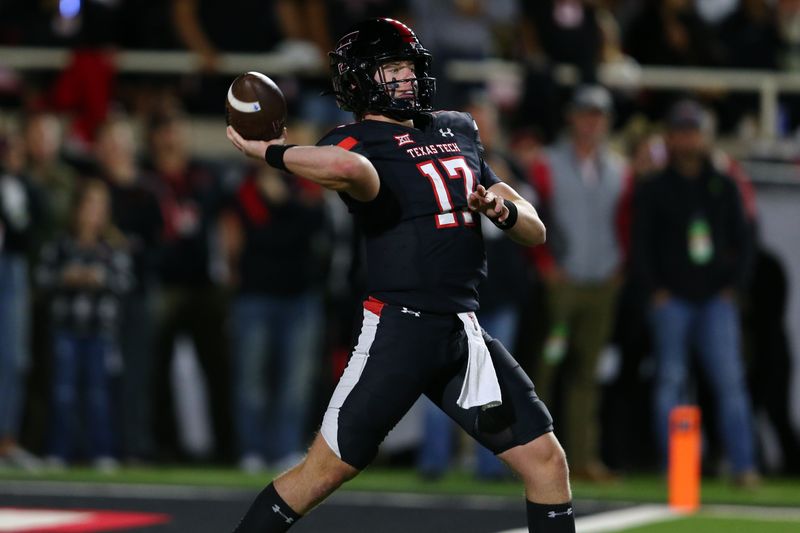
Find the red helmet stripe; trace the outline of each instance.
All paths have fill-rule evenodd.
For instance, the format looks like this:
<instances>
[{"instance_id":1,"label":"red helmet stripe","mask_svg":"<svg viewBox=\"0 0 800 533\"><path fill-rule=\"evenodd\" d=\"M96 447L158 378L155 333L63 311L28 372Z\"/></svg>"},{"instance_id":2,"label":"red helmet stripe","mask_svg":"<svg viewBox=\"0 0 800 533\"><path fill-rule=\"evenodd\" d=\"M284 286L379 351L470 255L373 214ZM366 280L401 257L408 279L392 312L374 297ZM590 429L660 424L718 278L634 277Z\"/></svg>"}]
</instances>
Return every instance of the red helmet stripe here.
<instances>
[{"instance_id":1,"label":"red helmet stripe","mask_svg":"<svg viewBox=\"0 0 800 533\"><path fill-rule=\"evenodd\" d=\"M394 19L389 18L385 18L384 21L391 23L398 31L402 37L403 41L407 43L416 42L417 38L413 32L408 26L401 22Z\"/></svg>"}]
</instances>

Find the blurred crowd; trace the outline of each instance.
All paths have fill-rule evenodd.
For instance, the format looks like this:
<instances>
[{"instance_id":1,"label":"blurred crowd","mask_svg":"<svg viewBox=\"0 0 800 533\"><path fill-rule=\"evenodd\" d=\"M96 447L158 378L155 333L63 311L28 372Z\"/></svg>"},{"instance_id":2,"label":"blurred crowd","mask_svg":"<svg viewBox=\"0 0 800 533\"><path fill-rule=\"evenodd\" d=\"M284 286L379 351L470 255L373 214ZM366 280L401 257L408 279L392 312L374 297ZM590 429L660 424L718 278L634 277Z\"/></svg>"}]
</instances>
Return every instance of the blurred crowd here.
<instances>
[{"instance_id":1,"label":"blurred crowd","mask_svg":"<svg viewBox=\"0 0 800 533\"><path fill-rule=\"evenodd\" d=\"M688 402L703 405L707 432L706 466L752 487L766 466L753 413L767 415L782 449L779 472L800 474L798 435L788 416L791 359L782 320L786 307L786 275L779 260L760 246L753 186L739 163L714 142L717 131L737 131L752 122L757 103L744 94L611 91L597 84L597 68L606 63L790 70L800 62L800 2L793 0L536 0L207 1L203 0L46 2L0 0L0 45L67 46L73 50L69 64L57 74L3 72L0 99L4 106L0 135L0 467L64 469L80 461L111 472L121 463L196 461L235 464L249 472L295 464L348 357L362 289L363 263L359 238L338 198L296 177L236 160L204 158L190 143L189 115L222 113L221 100L231 79L219 73L220 53L278 51L308 65L324 65L335 38L363 17L392 15L409 23L434 56L438 82L437 107L469 111L477 121L489 165L536 206L548 228L548 243L532 250L521 249L484 223L490 276L482 288L480 322L516 354L556 417L575 477L611 482L621 470L664 468L670 408ZM323 78L310 74L276 77L290 102L292 143L312 143L326 128L352 119L319 93L328 87ZM113 50L187 48L197 55L197 71L190 75L145 76L120 73ZM196 360L211 426L210 444L200 449L187 445L180 401L184 354ZM454 460L453 427L438 411L427 409L416 465L425 477L438 478ZM516 59L525 71L523 86L513 87L501 79L483 83L453 81L444 67L451 59ZM476 474L491 479L507 475L492 454L476 450ZM556 84L553 67L574 64L580 77L575 89ZM781 100L787 131L797 126L800 110L789 97Z\"/></svg>"},{"instance_id":2,"label":"blurred crowd","mask_svg":"<svg viewBox=\"0 0 800 533\"><path fill-rule=\"evenodd\" d=\"M573 65L581 81L596 82L599 65L616 68L621 74L639 65L746 69L750 71L793 71L800 63L800 3L795 0L526 0L448 0L441 2L409 0L233 0L224 3L202 0L173 0L162 2L127 0L46 1L6 0L0 3L0 46L61 46L76 50L68 71L53 88L49 76L29 76L21 80L8 71L0 79L0 99L28 103L38 90L50 89L54 105L82 116L75 128L81 138L91 137L107 107L110 93L129 110L144 114L149 102L163 96L159 90L167 83L191 112L218 113L219 101L215 93L229 81L218 75L226 52L279 53L305 75L281 80L300 117L318 122L336 122L338 116L315 101L326 84L320 78L327 64L327 52L353 22L371 16L394 16L409 23L436 58L440 100L458 108L466 103L466 91L443 75L450 60L500 58L518 62L526 70L522 87L498 75L488 86L505 111L524 109L524 125L535 126L547 141L553 140L562 121L559 109L565 100L553 78L555 65ZM113 51L118 50L190 50L195 54L194 75L153 77L117 73ZM715 111L720 131L749 135L754 128L758 97L715 88L698 95ZM615 93L617 125L639 112L658 120L674 94L662 91L630 91ZM800 105L793 95L780 96L780 134L789 134L800 124Z\"/></svg>"}]
</instances>

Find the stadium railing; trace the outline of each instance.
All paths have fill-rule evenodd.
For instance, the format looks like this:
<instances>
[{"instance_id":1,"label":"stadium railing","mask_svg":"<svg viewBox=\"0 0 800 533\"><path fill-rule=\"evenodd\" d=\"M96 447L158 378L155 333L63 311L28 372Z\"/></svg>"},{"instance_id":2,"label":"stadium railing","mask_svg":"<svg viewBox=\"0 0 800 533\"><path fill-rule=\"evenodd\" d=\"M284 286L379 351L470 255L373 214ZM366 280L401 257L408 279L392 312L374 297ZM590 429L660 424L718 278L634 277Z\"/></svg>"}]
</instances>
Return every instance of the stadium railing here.
<instances>
[{"instance_id":1,"label":"stadium railing","mask_svg":"<svg viewBox=\"0 0 800 533\"><path fill-rule=\"evenodd\" d=\"M778 98L781 93L800 93L800 74L767 71L641 66L631 62L600 65L599 80L609 87L636 89L716 89L755 93L759 94L759 136L765 139L772 139L779 135L779 111ZM219 73L232 75L254 69L273 74L318 74L323 72L323 64L300 60L291 54L269 53L262 54L236 53L221 55ZM197 59L194 54L184 51L118 51L117 64L121 72L164 74L183 74L197 71ZM63 48L0 47L0 66L22 71L59 69L68 62L70 50ZM486 60L476 61L454 60L448 63L446 73L452 79L458 81L478 81L521 76L523 67L520 63L500 60ZM573 85L577 79L577 70L567 65L560 65L555 70L555 77L562 85Z\"/></svg>"}]
</instances>

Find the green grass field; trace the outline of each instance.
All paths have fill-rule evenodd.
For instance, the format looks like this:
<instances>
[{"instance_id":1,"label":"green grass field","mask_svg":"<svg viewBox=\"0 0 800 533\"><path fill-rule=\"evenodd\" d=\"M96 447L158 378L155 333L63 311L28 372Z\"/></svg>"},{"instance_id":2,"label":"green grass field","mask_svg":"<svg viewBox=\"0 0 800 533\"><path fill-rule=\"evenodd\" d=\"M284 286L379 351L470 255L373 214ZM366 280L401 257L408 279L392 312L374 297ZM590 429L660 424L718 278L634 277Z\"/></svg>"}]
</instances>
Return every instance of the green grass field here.
<instances>
[{"instance_id":1,"label":"green grass field","mask_svg":"<svg viewBox=\"0 0 800 533\"><path fill-rule=\"evenodd\" d=\"M3 480L36 480L103 483L164 484L248 488L260 488L271 476L267 474L259 476L248 475L234 469L212 468L125 468L114 474L102 474L89 469L76 468L60 473L50 472L34 475L0 469L0 486ZM520 482L508 481L489 483L476 481L467 473L455 471L436 482L422 481L413 470L401 469L370 468L345 486L345 490L424 493L435 494L465 494L503 496L521 496L522 488ZM740 514L734 509L722 515L713 511L620 531L626 533L676 533L681 532L714 533L719 532L800 533L800 521L791 521L789 517L766 517L748 508L748 512ZM799 509L795 516L800 516L800 479L766 479L760 488L747 490L738 489L721 479L705 479L702 488L702 500L705 505L724 504L754 507L785 507ZM630 475L614 485L601 485L577 482L572 485L576 500L584 499L650 503L666 503L667 495L664 477L656 475Z\"/></svg>"},{"instance_id":2,"label":"green grass field","mask_svg":"<svg viewBox=\"0 0 800 533\"><path fill-rule=\"evenodd\" d=\"M102 474L90 469L74 468L60 473L50 472L35 475L9 470L0 470L0 479L100 482L193 485L252 488L260 487L272 476L268 474L256 476L246 474L235 469L166 467L162 468L125 468L114 474ZM403 469L370 468L346 485L344 490L356 490L446 494L469 494L508 496L521 495L522 487L518 481L488 482L477 481L465 472L454 471L436 482L424 482L413 470ZM723 503L727 504L800 507L800 479L766 479L760 488L748 490L739 489L720 479L704 479L702 487L702 499L704 503ZM627 476L616 484L597 484L573 482L575 499L589 499L663 503L668 496L663 476L638 474Z\"/></svg>"}]
</instances>

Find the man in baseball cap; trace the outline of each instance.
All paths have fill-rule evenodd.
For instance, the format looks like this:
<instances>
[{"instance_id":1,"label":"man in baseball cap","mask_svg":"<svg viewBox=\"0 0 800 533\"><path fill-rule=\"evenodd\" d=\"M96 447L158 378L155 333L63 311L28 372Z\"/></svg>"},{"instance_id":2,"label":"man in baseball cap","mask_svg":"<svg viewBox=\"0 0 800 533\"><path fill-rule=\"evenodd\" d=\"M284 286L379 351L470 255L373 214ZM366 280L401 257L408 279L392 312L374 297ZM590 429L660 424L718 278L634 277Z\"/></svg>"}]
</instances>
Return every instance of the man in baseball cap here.
<instances>
[{"instance_id":1,"label":"man in baseball cap","mask_svg":"<svg viewBox=\"0 0 800 533\"><path fill-rule=\"evenodd\" d=\"M710 158L711 129L710 115L696 100L677 101L665 116L668 165L642 184L636 195L632 245L633 269L649 296L649 315L656 366L654 385L654 414L658 442L663 462L667 462L670 412L675 406L686 403L692 368L690 358L695 352L714 397L715 418L719 421L719 439L723 444L734 482L743 486L752 486L758 483L753 421L750 397L745 380L739 337L739 314L735 294L744 287L751 251L751 242L738 189L732 177L715 167Z\"/></svg>"},{"instance_id":2,"label":"man in baseball cap","mask_svg":"<svg viewBox=\"0 0 800 533\"><path fill-rule=\"evenodd\" d=\"M571 111L599 111L606 114L610 114L613 110L613 103L611 94L606 88L600 85L592 84L578 86L575 91L572 98L570 108Z\"/></svg>"},{"instance_id":3,"label":"man in baseball cap","mask_svg":"<svg viewBox=\"0 0 800 533\"><path fill-rule=\"evenodd\" d=\"M705 130L709 123L709 118L708 114L701 105L695 100L686 98L678 101L671 107L666 120L666 127L670 130Z\"/></svg>"}]
</instances>

